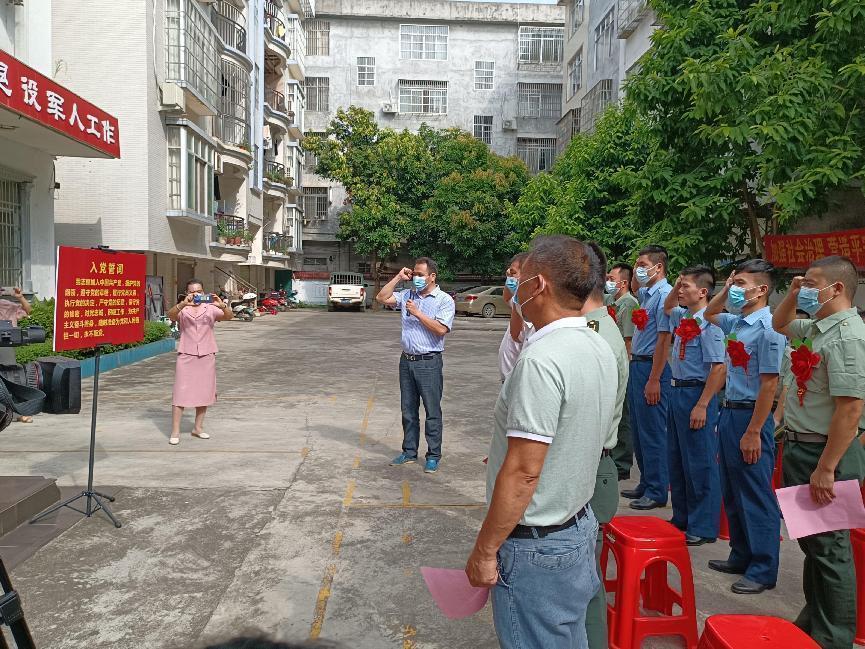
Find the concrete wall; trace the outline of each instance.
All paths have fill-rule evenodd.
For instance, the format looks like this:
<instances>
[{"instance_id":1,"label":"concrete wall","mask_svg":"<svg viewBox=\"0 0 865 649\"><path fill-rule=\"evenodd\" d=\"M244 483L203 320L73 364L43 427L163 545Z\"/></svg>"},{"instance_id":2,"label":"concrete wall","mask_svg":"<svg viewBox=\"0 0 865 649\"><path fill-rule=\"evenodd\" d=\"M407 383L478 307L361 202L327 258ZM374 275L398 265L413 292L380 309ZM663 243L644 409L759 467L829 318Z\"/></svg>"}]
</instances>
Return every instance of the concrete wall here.
<instances>
[{"instance_id":1,"label":"concrete wall","mask_svg":"<svg viewBox=\"0 0 865 649\"><path fill-rule=\"evenodd\" d=\"M616 18L617 0L591 0L588 4L588 11L589 15L586 38L588 43L587 54L587 91L602 79L613 79L614 92L617 92L619 81L619 49L622 43L617 37L617 22L613 30L612 54L608 56L605 52L598 57L597 68L595 64L595 31L598 25L612 8Z\"/></svg>"}]
</instances>

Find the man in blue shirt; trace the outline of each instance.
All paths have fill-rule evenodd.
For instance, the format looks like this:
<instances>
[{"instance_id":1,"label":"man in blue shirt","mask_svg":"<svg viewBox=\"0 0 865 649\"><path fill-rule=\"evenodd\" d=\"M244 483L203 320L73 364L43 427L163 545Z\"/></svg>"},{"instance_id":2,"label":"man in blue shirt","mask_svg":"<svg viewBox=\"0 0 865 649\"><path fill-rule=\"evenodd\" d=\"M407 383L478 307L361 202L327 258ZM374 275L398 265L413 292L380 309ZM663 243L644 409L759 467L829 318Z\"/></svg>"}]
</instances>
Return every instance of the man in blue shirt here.
<instances>
[{"instance_id":1,"label":"man in blue shirt","mask_svg":"<svg viewBox=\"0 0 865 649\"><path fill-rule=\"evenodd\" d=\"M725 287L710 303L705 312L706 319L721 328L727 337L726 386L718 423L722 491L725 509L729 524L731 553L726 561L709 560L709 567L720 572L742 576L731 588L737 594L757 594L775 587L779 563L780 511L771 484L775 461L774 420L771 412L786 343L785 337L773 330L768 300L773 288L772 265L760 258L741 263L727 281Z\"/></svg>"},{"instance_id":2,"label":"man in blue shirt","mask_svg":"<svg viewBox=\"0 0 865 649\"><path fill-rule=\"evenodd\" d=\"M669 320L664 311L664 301L672 289L666 278L668 253L662 246L648 246L639 252L635 265L634 276L641 287L636 295L641 307L631 314L636 326L632 341L628 393L632 425L634 451L641 474L640 481L635 489L622 491L624 497L633 499L629 507L639 510L648 510L666 506L668 490L667 412L670 393L670 372L667 361L670 345Z\"/></svg>"},{"instance_id":3,"label":"man in blue shirt","mask_svg":"<svg viewBox=\"0 0 865 649\"><path fill-rule=\"evenodd\" d=\"M669 469L673 514L672 523L686 532L686 543L693 546L716 542L719 530L721 491L717 456L718 448L716 429L718 415L717 394L725 382L725 358L724 335L720 328L708 322L704 313L715 285L714 271L706 266L693 266L683 270L665 302L665 311L670 319L669 330L674 337L671 359L672 391L668 420L669 436Z\"/></svg>"},{"instance_id":4,"label":"man in blue shirt","mask_svg":"<svg viewBox=\"0 0 865 649\"><path fill-rule=\"evenodd\" d=\"M441 401L443 389L443 364L444 338L452 329L455 313L454 300L437 285L437 263L430 258L422 257L415 261L414 269L404 268L378 293L376 300L381 304L400 307L402 319L402 354L399 368L402 420L404 435L402 451L391 463L394 467L417 462L420 433L419 407L422 399L426 416L424 429L428 450L426 455L425 472L434 474L439 468L443 431ZM412 280L413 288L395 294L394 290L399 282Z\"/></svg>"}]
</instances>

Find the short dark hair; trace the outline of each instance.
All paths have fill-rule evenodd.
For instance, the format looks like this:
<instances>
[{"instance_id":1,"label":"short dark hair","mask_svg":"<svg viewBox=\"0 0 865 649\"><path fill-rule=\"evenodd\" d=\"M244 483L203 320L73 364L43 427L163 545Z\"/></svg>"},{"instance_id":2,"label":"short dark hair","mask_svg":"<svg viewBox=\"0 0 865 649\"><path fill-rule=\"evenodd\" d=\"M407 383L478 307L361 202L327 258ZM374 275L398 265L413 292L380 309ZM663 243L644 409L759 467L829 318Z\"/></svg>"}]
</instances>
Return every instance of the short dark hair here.
<instances>
[{"instance_id":1,"label":"short dark hair","mask_svg":"<svg viewBox=\"0 0 865 649\"><path fill-rule=\"evenodd\" d=\"M852 301L855 296L858 286L858 273L855 264L849 257L835 255L818 259L811 263L810 268L819 268L830 283L840 282L844 284L846 295Z\"/></svg>"},{"instance_id":2,"label":"short dark hair","mask_svg":"<svg viewBox=\"0 0 865 649\"><path fill-rule=\"evenodd\" d=\"M337 649L341 646L334 643L323 641L319 641L312 643L276 642L263 637L247 636L249 637L238 637L216 644L209 645L204 649Z\"/></svg>"},{"instance_id":3,"label":"short dark hair","mask_svg":"<svg viewBox=\"0 0 865 649\"><path fill-rule=\"evenodd\" d=\"M658 245L650 245L643 248L638 252L637 257L645 255L655 264L661 264L665 274L668 268L668 253L665 247Z\"/></svg>"},{"instance_id":4,"label":"short dark hair","mask_svg":"<svg viewBox=\"0 0 865 649\"><path fill-rule=\"evenodd\" d=\"M762 283L766 284L768 288L767 295L771 294L774 288L774 279L775 267L769 262L763 259L757 258L744 261L737 266L736 271L737 274L744 273L758 275Z\"/></svg>"},{"instance_id":5,"label":"short dark hair","mask_svg":"<svg viewBox=\"0 0 865 649\"><path fill-rule=\"evenodd\" d=\"M610 271L617 270L623 271L624 275L627 280L628 284L628 288L630 291L630 283L633 277L633 268L630 264L624 263L617 263L611 267Z\"/></svg>"},{"instance_id":6,"label":"short dark hair","mask_svg":"<svg viewBox=\"0 0 865 649\"><path fill-rule=\"evenodd\" d=\"M515 263L523 264L530 254L527 252L521 252L514 255L509 261L508 266L512 265Z\"/></svg>"},{"instance_id":7,"label":"short dark hair","mask_svg":"<svg viewBox=\"0 0 865 649\"><path fill-rule=\"evenodd\" d=\"M187 291L188 291L190 286L194 284L198 284L202 286L202 289L204 285L201 280L196 278L192 278L187 281L186 286Z\"/></svg>"},{"instance_id":8,"label":"short dark hair","mask_svg":"<svg viewBox=\"0 0 865 649\"><path fill-rule=\"evenodd\" d=\"M698 287L708 289L708 295L711 297L715 287L716 279L714 271L711 267L704 265L696 265L687 267L680 272L680 276L688 276L693 278Z\"/></svg>"},{"instance_id":9,"label":"short dark hair","mask_svg":"<svg viewBox=\"0 0 865 649\"><path fill-rule=\"evenodd\" d=\"M605 285L605 278L607 263L606 255L603 250L597 242L591 241L586 244L594 254L598 261L598 265L600 272L597 273L595 288L593 292L594 294L604 293Z\"/></svg>"},{"instance_id":10,"label":"short dark hair","mask_svg":"<svg viewBox=\"0 0 865 649\"><path fill-rule=\"evenodd\" d=\"M425 264L427 267L428 274L438 274L438 266L436 262L432 259L428 257L420 257L415 260L414 265Z\"/></svg>"},{"instance_id":11,"label":"short dark hair","mask_svg":"<svg viewBox=\"0 0 865 649\"><path fill-rule=\"evenodd\" d=\"M532 243L528 262L543 269L545 278L552 284L557 296L564 301L566 306L579 310L595 289L597 277L601 272L600 262L589 246L575 238L563 235L550 235L536 238Z\"/></svg>"}]
</instances>

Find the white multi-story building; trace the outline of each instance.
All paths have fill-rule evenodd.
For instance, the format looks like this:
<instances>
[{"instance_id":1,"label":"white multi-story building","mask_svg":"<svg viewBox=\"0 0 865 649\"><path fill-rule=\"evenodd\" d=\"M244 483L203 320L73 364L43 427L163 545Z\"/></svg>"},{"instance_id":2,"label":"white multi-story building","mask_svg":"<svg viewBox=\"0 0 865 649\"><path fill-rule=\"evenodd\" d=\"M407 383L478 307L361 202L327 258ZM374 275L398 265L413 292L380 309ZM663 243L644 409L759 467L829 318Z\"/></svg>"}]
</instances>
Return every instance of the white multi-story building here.
<instances>
[{"instance_id":1,"label":"white multi-story building","mask_svg":"<svg viewBox=\"0 0 865 649\"><path fill-rule=\"evenodd\" d=\"M51 41L52 19L50 2L0 2L0 286L18 286L40 298L52 297L54 293L55 271L54 224L55 200L61 190L55 171L55 161L59 156L94 157L106 158L106 168L121 165L117 160L120 137L116 119L88 101L96 98L80 88L71 86L87 99L54 82L55 59L52 55ZM87 179L82 179L89 191L101 190ZM105 68L105 61L93 61L94 71Z\"/></svg>"},{"instance_id":2,"label":"white multi-story building","mask_svg":"<svg viewBox=\"0 0 865 649\"><path fill-rule=\"evenodd\" d=\"M165 295L164 304L171 304L190 278L198 277L210 288L261 289L286 284L302 250L301 192L305 34L302 22L314 15L312 0L92 0L86 3L53 2L54 50L59 79L68 79L116 114L125 133L122 164L63 160L56 170L64 189L56 211L58 241L73 245L104 244L116 249L147 252L150 288ZM100 180L98 192L85 181L91 177ZM94 61L112 61L111 66L96 66Z\"/></svg>"},{"instance_id":3,"label":"white multi-story building","mask_svg":"<svg viewBox=\"0 0 865 649\"><path fill-rule=\"evenodd\" d=\"M306 133L323 133L338 108L353 105L372 111L381 127L416 131L423 122L434 128L458 127L474 134L499 154L522 157L533 174L551 167L556 156L556 123L561 113L564 13L557 5L475 2L449 0L318 0L315 20L307 21ZM311 174L315 161L308 156L304 184L304 271L368 271L368 260L354 255L349 244L338 242L339 215L344 209L345 190Z\"/></svg>"}]
</instances>

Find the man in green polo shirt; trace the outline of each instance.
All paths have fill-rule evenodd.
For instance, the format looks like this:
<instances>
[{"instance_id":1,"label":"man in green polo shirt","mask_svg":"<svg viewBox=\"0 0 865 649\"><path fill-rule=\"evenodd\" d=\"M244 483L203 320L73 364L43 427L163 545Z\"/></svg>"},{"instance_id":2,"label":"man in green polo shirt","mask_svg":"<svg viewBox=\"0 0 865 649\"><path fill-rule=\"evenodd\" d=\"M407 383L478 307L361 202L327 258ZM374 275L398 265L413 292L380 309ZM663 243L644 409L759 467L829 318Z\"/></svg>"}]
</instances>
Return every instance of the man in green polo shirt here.
<instances>
[{"instance_id":1,"label":"man in green polo shirt","mask_svg":"<svg viewBox=\"0 0 865 649\"><path fill-rule=\"evenodd\" d=\"M865 453L855 437L864 428L863 405L865 398L865 325L852 304L858 284L858 274L852 261L847 257L831 256L813 262L803 277L795 277L788 293L773 315L773 327L792 340L791 369L794 379L787 391L784 415L787 432L783 456L784 485L788 486L810 484L811 497L818 506L828 504L834 497L834 482L853 479L861 481L865 473ZM803 537L797 541L805 554L803 581L806 604L795 622L824 649L848 649L852 648L856 627L856 576L848 530L842 530ZM814 319L795 320L797 305ZM811 377L801 370L812 367Z\"/></svg>"}]
</instances>

